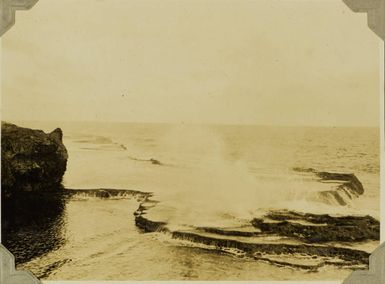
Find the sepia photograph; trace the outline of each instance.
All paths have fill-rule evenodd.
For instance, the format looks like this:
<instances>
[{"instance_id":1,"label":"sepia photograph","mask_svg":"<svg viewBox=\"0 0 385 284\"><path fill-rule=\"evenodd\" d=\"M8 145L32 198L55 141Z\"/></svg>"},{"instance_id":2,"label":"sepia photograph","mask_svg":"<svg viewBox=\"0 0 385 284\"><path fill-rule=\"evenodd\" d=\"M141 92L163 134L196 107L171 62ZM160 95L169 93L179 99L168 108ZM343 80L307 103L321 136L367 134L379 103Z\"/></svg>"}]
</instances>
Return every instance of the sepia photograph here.
<instances>
[{"instance_id":1,"label":"sepia photograph","mask_svg":"<svg viewBox=\"0 0 385 284\"><path fill-rule=\"evenodd\" d=\"M226 280L239 281L342 281L354 271L368 269L370 255L380 244L381 157L382 153L384 44L380 37L370 30L366 13L355 13L341 0L38 0L28 11L17 11L15 24L1 38L1 243L15 256L16 269L29 271L41 281L135 281Z\"/></svg>"}]
</instances>

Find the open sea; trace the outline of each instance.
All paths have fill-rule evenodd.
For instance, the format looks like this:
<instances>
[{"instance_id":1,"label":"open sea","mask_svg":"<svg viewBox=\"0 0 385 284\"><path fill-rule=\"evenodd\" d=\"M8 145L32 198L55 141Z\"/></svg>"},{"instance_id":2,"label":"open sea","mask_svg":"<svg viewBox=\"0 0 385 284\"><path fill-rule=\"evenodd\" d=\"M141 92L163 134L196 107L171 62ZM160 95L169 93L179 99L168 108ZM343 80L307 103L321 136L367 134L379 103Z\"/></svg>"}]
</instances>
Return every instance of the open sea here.
<instances>
[{"instance_id":1,"label":"open sea","mask_svg":"<svg viewBox=\"0 0 385 284\"><path fill-rule=\"evenodd\" d=\"M64 136L63 141L68 151L69 159L63 185L69 189L126 189L153 193L151 198L158 203L146 213L153 220L167 223L168 228L174 231L202 227L229 228L246 228L253 218L262 218L270 210L287 210L305 213L339 215L369 215L379 220L380 210L380 148L379 129L372 128L291 127L130 123L64 123L18 122L19 126L35 128L50 132L57 127L63 128ZM341 280L351 273L351 268L333 265L325 265L314 271L246 257L235 250L226 250L185 240L172 239L169 234L162 232L145 233L135 225L134 213L139 207L138 199L125 196L104 199L85 194L77 194L66 202L64 211L52 233L61 240L54 249L19 265L23 269L27 269L46 280ZM294 170L299 168L338 173L354 173L364 187L364 194L353 198L343 196L339 199L319 194L337 187L336 183L320 181L309 172ZM370 252L378 245L378 241L367 241L350 244L336 242L328 245L348 247ZM297 240L268 238L257 242L271 242L301 243ZM244 240L244 236L227 237L236 240ZM297 257L288 262L304 263Z\"/></svg>"}]
</instances>

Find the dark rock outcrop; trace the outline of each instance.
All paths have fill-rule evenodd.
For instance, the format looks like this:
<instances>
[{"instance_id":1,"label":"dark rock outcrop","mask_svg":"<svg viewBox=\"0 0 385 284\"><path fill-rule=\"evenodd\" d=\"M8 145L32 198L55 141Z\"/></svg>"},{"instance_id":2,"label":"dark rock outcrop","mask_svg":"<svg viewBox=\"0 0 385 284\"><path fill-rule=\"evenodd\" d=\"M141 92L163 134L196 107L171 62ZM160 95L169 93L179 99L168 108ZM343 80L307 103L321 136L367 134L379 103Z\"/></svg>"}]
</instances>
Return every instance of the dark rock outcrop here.
<instances>
[{"instance_id":1,"label":"dark rock outcrop","mask_svg":"<svg viewBox=\"0 0 385 284\"><path fill-rule=\"evenodd\" d=\"M7 198L18 191L23 192L35 192L45 190L57 189L61 182L66 169L68 155L65 147L62 142L62 132L60 128L55 129L52 133L47 134L42 131L19 127L13 124L2 122L1 129L1 149L2 179L1 181L3 197Z\"/></svg>"},{"instance_id":2,"label":"dark rock outcrop","mask_svg":"<svg viewBox=\"0 0 385 284\"><path fill-rule=\"evenodd\" d=\"M230 236L247 237L252 237L260 235L260 232L246 231L231 229L227 229L212 227L198 227L197 229L204 232L214 234L226 236Z\"/></svg>"},{"instance_id":3,"label":"dark rock outcrop","mask_svg":"<svg viewBox=\"0 0 385 284\"><path fill-rule=\"evenodd\" d=\"M35 257L46 253L60 246L64 241L61 234L63 223L63 215L66 195L65 197L61 183L66 167L68 155L65 147L62 142L62 132L59 128L48 134L42 131L19 127L13 124L2 122L1 129L1 164L2 168L1 183L2 243L16 256L16 263L23 263ZM46 240L42 244L41 240Z\"/></svg>"},{"instance_id":4,"label":"dark rock outcrop","mask_svg":"<svg viewBox=\"0 0 385 284\"><path fill-rule=\"evenodd\" d=\"M278 211L271 212L264 217L279 222L266 222L266 219L260 219L256 218L251 221L252 225L259 229L262 233L294 238L301 240L308 243L320 243L336 241L345 242L359 242L371 240L379 240L380 234L380 223L371 216L348 216L334 217L327 215L306 214L289 211Z\"/></svg>"},{"instance_id":5,"label":"dark rock outcrop","mask_svg":"<svg viewBox=\"0 0 385 284\"><path fill-rule=\"evenodd\" d=\"M135 222L136 226L143 230L145 232L157 232L168 231L168 230L165 226L168 224L164 222L154 221L144 217L143 215L140 215L135 217Z\"/></svg>"},{"instance_id":6,"label":"dark rock outcrop","mask_svg":"<svg viewBox=\"0 0 385 284\"><path fill-rule=\"evenodd\" d=\"M339 185L337 189L337 190L344 191L350 198L353 196L359 197L358 196L363 194L364 193L364 189L362 184L357 177L353 174L340 173L320 172L315 173L324 181L343 181L343 184Z\"/></svg>"},{"instance_id":7,"label":"dark rock outcrop","mask_svg":"<svg viewBox=\"0 0 385 284\"><path fill-rule=\"evenodd\" d=\"M358 197L364 193L364 188L362 184L358 178L352 173L337 173L321 171L318 171L312 168L304 168L296 167L292 169L297 172L308 173L313 174L319 178L321 182L325 182L327 183L332 182L339 183L334 190L327 190L319 192L319 198L325 202L330 203L332 200L338 204L344 206L348 204L347 201Z\"/></svg>"},{"instance_id":8,"label":"dark rock outcrop","mask_svg":"<svg viewBox=\"0 0 385 284\"><path fill-rule=\"evenodd\" d=\"M104 188L94 189L70 189L66 188L63 192L67 197L74 197L79 196L101 198L101 199L118 198L135 198L138 202L142 202L153 195L149 192L144 192L135 190L117 189Z\"/></svg>"}]
</instances>

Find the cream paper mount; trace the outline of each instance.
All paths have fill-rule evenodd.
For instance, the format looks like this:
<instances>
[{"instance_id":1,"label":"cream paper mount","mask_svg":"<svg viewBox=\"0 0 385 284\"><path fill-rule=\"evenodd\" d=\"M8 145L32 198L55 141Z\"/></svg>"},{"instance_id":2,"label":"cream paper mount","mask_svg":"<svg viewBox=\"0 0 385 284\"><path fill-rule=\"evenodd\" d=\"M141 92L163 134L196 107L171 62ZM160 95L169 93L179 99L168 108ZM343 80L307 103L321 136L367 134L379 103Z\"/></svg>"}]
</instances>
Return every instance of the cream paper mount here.
<instances>
[{"instance_id":1,"label":"cream paper mount","mask_svg":"<svg viewBox=\"0 0 385 284\"><path fill-rule=\"evenodd\" d=\"M16 10L27 10L33 7L38 1L39 0L0 0L0 14L1 18L0 27L0 36L1 36L12 27L15 23L15 18Z\"/></svg>"},{"instance_id":2,"label":"cream paper mount","mask_svg":"<svg viewBox=\"0 0 385 284\"><path fill-rule=\"evenodd\" d=\"M0 244L0 283L3 284L42 284L33 274L28 271L16 271L15 266L15 261L14 257L4 246Z\"/></svg>"},{"instance_id":3,"label":"cream paper mount","mask_svg":"<svg viewBox=\"0 0 385 284\"><path fill-rule=\"evenodd\" d=\"M344 3L354 12L367 14L367 22L370 29L382 39L385 40L385 0L343 0ZM382 243L371 255L369 259L369 270L365 271L364 270L354 271L347 279L343 281L343 284L380 284L385 283L385 243ZM43 284L33 274L28 271L17 271L15 268L15 261L14 257L4 246L0 244L0 284ZM32 8L39 0L0 0L0 36L4 35L15 23L16 10L27 10Z\"/></svg>"},{"instance_id":4,"label":"cream paper mount","mask_svg":"<svg viewBox=\"0 0 385 284\"><path fill-rule=\"evenodd\" d=\"M380 284L385 283L385 243L381 244L371 255L369 259L369 271L360 270L362 271L354 271L342 284L360 284L364 283L371 284Z\"/></svg>"},{"instance_id":5,"label":"cream paper mount","mask_svg":"<svg viewBox=\"0 0 385 284\"><path fill-rule=\"evenodd\" d=\"M353 12L363 13L367 13L367 22L370 29L375 33L382 39L385 40L385 0L342 0Z\"/></svg>"},{"instance_id":6,"label":"cream paper mount","mask_svg":"<svg viewBox=\"0 0 385 284\"><path fill-rule=\"evenodd\" d=\"M353 12L367 13L368 25L370 29L374 32L381 38L385 40L385 0L342 0ZM0 0L0 13L1 17L0 28L0 37L15 24L15 18L16 10L27 10L33 7L39 0Z\"/></svg>"}]
</instances>

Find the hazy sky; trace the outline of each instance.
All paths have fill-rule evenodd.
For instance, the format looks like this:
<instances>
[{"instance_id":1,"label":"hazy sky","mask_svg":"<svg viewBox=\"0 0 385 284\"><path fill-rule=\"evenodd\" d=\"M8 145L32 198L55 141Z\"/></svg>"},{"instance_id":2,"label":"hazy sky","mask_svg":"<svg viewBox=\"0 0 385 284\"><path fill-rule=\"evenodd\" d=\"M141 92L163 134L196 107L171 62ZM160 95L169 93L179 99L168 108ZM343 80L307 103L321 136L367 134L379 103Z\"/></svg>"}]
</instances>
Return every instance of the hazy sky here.
<instances>
[{"instance_id":1,"label":"hazy sky","mask_svg":"<svg viewBox=\"0 0 385 284\"><path fill-rule=\"evenodd\" d=\"M279 0L98 0L40 0L32 10L17 12L16 24L2 39L2 115L4 120L50 120L59 121L74 120L101 121L174 122L299 125L377 125L379 121L380 59L380 41L367 27L365 14L352 13L340 0L297 1Z\"/></svg>"}]
</instances>

